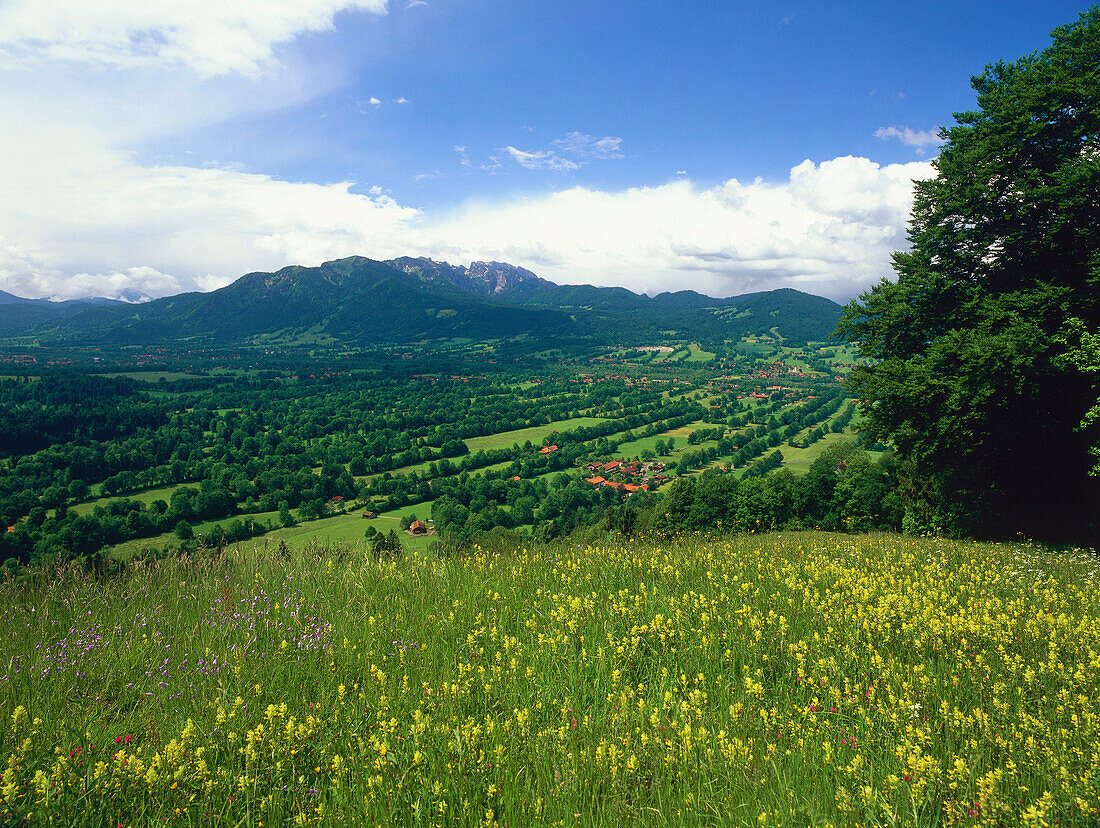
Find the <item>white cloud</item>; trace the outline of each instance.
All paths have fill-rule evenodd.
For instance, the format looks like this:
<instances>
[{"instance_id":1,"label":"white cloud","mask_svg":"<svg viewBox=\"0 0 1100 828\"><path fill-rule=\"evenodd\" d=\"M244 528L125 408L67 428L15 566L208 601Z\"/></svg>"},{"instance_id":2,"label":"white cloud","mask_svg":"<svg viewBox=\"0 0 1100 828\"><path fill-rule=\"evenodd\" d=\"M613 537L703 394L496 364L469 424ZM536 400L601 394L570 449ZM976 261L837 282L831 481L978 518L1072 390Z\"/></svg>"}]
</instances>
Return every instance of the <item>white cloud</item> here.
<instances>
[{"instance_id":1,"label":"white cloud","mask_svg":"<svg viewBox=\"0 0 1100 828\"><path fill-rule=\"evenodd\" d=\"M591 160L618 159L623 157L621 150L622 138L612 136L596 137L573 130L561 138L555 139L550 143L557 149L551 150L522 150L510 145L500 149L513 161L526 170L547 170L559 172L571 172L579 169ZM501 161L497 156L490 156L490 163L481 167L484 170L494 170L501 166Z\"/></svg>"},{"instance_id":2,"label":"white cloud","mask_svg":"<svg viewBox=\"0 0 1100 828\"><path fill-rule=\"evenodd\" d=\"M931 146L937 147L943 144L943 140L939 136L937 130L929 130L915 131L908 127L899 128L894 126L880 127L874 132L874 136L884 140L895 139L907 146L914 147L918 154L923 154L925 148ZM903 97L902 93L897 93Z\"/></svg>"},{"instance_id":3,"label":"white cloud","mask_svg":"<svg viewBox=\"0 0 1100 828\"><path fill-rule=\"evenodd\" d=\"M344 183L325 185L291 182L230 170L175 166L141 167L122 154L87 143L67 158L45 145L0 169L0 193L24 186L27 199L0 199L0 288L22 295L72 296L115 293L128 287L153 295L221 286L251 270L272 270L291 263L312 264L352 254L383 258L409 254L453 261L506 260L556 281L620 285L649 292L690 288L719 296L787 286L840 299L848 298L890 272L890 252L904 247L913 180L933 175L929 162L882 166L863 158L846 157L795 166L786 182L730 181L702 190L687 180L611 192L575 187L546 196L498 204L471 203L447 215L427 215L399 203L376 187L363 196ZM17 147L0 133L0 158ZM52 175L40 175L49 161ZM12 169L25 170L23 182Z\"/></svg>"},{"instance_id":4,"label":"white cloud","mask_svg":"<svg viewBox=\"0 0 1100 828\"><path fill-rule=\"evenodd\" d=\"M817 164L807 161L792 170L788 181L777 184L732 180L702 191L686 180L616 192L604 192L576 187L545 197L498 205L472 204L444 220L416 228L422 253L452 260L500 259L519 264L555 281L621 285L636 290L656 291L689 288L720 296L788 286L844 300L890 272L890 253L905 246L905 232L912 201L912 180L932 176L932 165L922 162L884 167L864 158L843 157Z\"/></svg>"},{"instance_id":5,"label":"white cloud","mask_svg":"<svg viewBox=\"0 0 1100 828\"><path fill-rule=\"evenodd\" d=\"M21 295L62 297L114 294L126 286L153 295L220 286L252 270L277 268L291 262L311 262L383 248L394 255L404 248L387 246L419 214L376 189L365 195L352 193L350 183L320 184L289 182L230 169L175 166L142 167L126 155L97 143L94 135L45 135L37 144L19 140L16 134L0 132L0 193L19 193L19 198L0 198L0 288Z\"/></svg>"},{"instance_id":6,"label":"white cloud","mask_svg":"<svg viewBox=\"0 0 1100 828\"><path fill-rule=\"evenodd\" d=\"M384 14L388 0L267 0L262 4L247 0L222 0L218 2L182 3L177 0L55 0L10 0L0 7L0 61L9 65L39 65L45 62L96 64L117 68L186 67L204 76L231 73L254 75L273 59L275 48L301 33L332 29L335 13L348 9Z\"/></svg>"},{"instance_id":7,"label":"white cloud","mask_svg":"<svg viewBox=\"0 0 1100 828\"><path fill-rule=\"evenodd\" d=\"M622 158L621 148L622 138L610 136L598 138L575 131L567 133L564 137L552 141L551 143L564 151L586 158Z\"/></svg>"},{"instance_id":8,"label":"white cloud","mask_svg":"<svg viewBox=\"0 0 1100 828\"><path fill-rule=\"evenodd\" d=\"M546 169L556 171L570 171L579 169L580 163L561 156L552 151L541 151L529 152L518 149L512 146L507 146L501 149L508 154L511 158L523 168L531 170L539 170Z\"/></svg>"},{"instance_id":9,"label":"white cloud","mask_svg":"<svg viewBox=\"0 0 1100 828\"><path fill-rule=\"evenodd\" d=\"M179 279L147 266L139 266L109 273L77 273L57 283L42 283L31 289L35 294L44 294L51 288L50 298L58 300L81 298L91 296L101 296L111 298L125 298L131 291L151 296L171 295L183 289Z\"/></svg>"},{"instance_id":10,"label":"white cloud","mask_svg":"<svg viewBox=\"0 0 1100 828\"><path fill-rule=\"evenodd\" d=\"M911 179L931 176L930 163L881 166L866 159L849 157L797 165L783 184L729 182L701 191L684 179L660 186L605 192L578 187L541 198L495 205L471 204L443 218L424 216L375 188L366 195L354 194L347 183L327 185L287 182L224 168L140 167L123 154L96 144L94 135L55 134L31 143L0 133L0 193L21 192L21 199L0 199L0 288L24 295L72 296L115 293L127 286L154 295L221 285L246 272L358 254L381 258L408 253L462 261L502 258L558 281L624 285L636 290L692 288L723 295L786 285L843 299L889 272L889 254L905 244L905 228L911 204ZM569 160L507 148L515 162L537 167Z\"/></svg>"}]
</instances>

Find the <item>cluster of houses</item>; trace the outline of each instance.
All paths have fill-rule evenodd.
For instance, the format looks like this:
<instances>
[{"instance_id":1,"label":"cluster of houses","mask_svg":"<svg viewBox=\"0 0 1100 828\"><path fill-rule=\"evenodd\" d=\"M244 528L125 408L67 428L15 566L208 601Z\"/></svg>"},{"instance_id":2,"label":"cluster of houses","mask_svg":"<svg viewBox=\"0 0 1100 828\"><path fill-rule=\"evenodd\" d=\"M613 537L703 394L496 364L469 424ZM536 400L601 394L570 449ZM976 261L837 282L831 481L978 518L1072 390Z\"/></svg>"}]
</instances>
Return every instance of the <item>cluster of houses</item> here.
<instances>
[{"instance_id":1,"label":"cluster of houses","mask_svg":"<svg viewBox=\"0 0 1100 828\"><path fill-rule=\"evenodd\" d=\"M646 464L636 460L627 463L617 460L612 460L602 463L590 463L585 467L593 476L585 478L585 482L595 486L605 486L625 493L629 496L639 491L647 491L652 487L658 486L669 477L664 474L665 464L657 462Z\"/></svg>"}]
</instances>

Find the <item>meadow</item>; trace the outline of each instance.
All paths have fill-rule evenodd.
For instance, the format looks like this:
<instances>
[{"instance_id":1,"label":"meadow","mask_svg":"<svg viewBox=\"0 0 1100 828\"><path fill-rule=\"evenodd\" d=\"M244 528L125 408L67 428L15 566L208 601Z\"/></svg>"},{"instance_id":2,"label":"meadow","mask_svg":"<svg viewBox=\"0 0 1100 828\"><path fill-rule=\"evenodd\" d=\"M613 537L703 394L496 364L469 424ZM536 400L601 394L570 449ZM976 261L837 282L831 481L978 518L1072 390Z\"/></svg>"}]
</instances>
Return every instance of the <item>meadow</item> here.
<instances>
[{"instance_id":1,"label":"meadow","mask_svg":"<svg viewBox=\"0 0 1100 828\"><path fill-rule=\"evenodd\" d=\"M1094 825L1100 817L1100 563L1092 553L893 536L780 534L485 548L447 559L417 551L400 560L375 562L362 545L282 549L262 541L225 550L221 557L148 561L109 579L73 567L54 574L35 569L0 585L0 763L0 823L84 825L197 824L556 825Z\"/></svg>"}]
</instances>

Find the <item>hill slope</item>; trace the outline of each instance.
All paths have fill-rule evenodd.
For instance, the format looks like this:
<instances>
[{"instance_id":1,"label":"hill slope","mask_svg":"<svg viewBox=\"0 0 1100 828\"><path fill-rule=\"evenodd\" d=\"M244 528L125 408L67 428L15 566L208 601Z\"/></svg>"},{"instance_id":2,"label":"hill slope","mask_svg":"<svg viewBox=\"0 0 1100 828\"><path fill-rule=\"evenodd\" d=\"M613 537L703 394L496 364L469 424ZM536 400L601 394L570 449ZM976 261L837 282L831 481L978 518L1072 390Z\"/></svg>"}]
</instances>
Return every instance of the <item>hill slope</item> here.
<instances>
[{"instance_id":1,"label":"hill slope","mask_svg":"<svg viewBox=\"0 0 1100 828\"><path fill-rule=\"evenodd\" d=\"M637 341L668 335L697 339L738 339L743 336L776 333L791 342L829 338L840 316L840 306L829 300L787 289L716 300L690 290L645 297L625 289L551 283L525 269L498 262L475 262L468 268L410 256L386 262L351 256L315 267L289 266L274 273L252 272L223 288L207 293L186 293L141 304L75 305L64 313L39 311L36 303L0 307L0 331L33 333L45 341L89 341L104 344L135 344L182 342L212 344L305 336L350 344L395 343L460 337L492 339L515 337L584 339L596 343Z\"/></svg>"},{"instance_id":2,"label":"hill slope","mask_svg":"<svg viewBox=\"0 0 1100 828\"><path fill-rule=\"evenodd\" d=\"M43 299L31 299L20 297L4 291L0 291L0 333L12 333L25 330L31 327L50 323L68 318L89 308L106 307L131 307L130 303L125 301L100 297L85 299L58 301Z\"/></svg>"},{"instance_id":3,"label":"hill slope","mask_svg":"<svg viewBox=\"0 0 1100 828\"><path fill-rule=\"evenodd\" d=\"M157 341L241 341L259 337L310 334L352 343L399 342L460 336L479 338L507 337L522 332L549 336L568 322L565 315L553 311L514 307L482 298L442 278L407 273L384 263L356 256L313 267L290 266L273 273L253 272L226 287L207 293L189 293L157 300L135 308L97 308L81 312L43 334L64 339L86 338L118 344Z\"/></svg>"},{"instance_id":4,"label":"hill slope","mask_svg":"<svg viewBox=\"0 0 1100 828\"><path fill-rule=\"evenodd\" d=\"M213 809L215 823L294 824L307 803L317 824L421 824L444 811L451 824L639 826L677 825L1096 825L1100 680L1100 582L1095 558L1083 552L1049 555L1029 545L996 546L886 535L786 533L659 541L642 537L546 546L525 541L497 554L474 547L469 554L375 563L365 547L314 546L285 560L245 545L226 547L215 579L209 565L176 555L116 579L73 578L69 573L0 581L11 680L0 683L0 712L9 735L0 747L6 782L0 817L5 824L160 824L175 811ZM111 688L111 704L87 689ZM170 659L173 670L148 670Z\"/></svg>"}]
</instances>

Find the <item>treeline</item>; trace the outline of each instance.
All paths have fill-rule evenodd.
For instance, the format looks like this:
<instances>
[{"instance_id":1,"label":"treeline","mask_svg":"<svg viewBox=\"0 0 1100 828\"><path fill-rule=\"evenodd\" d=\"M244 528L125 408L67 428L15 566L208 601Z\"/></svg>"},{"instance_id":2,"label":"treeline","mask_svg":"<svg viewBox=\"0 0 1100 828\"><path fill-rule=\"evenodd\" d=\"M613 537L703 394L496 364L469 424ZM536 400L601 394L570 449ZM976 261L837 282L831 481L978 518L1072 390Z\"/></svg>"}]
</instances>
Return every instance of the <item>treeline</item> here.
<instances>
[{"instance_id":1,"label":"treeline","mask_svg":"<svg viewBox=\"0 0 1100 828\"><path fill-rule=\"evenodd\" d=\"M432 517L446 547L453 548L484 539L485 534L511 530L533 523L531 534L543 540L572 534L589 538L608 532L630 535L672 536L688 532L736 533L810 528L848 532L901 529L903 509L898 489L898 463L891 453L874 462L851 441L830 445L801 478L786 470L767 472L768 467L782 459L778 451L768 457L759 473L747 473L740 479L733 473L711 470L697 476L677 478L657 494L640 492L625 498L610 487L593 487L562 473L558 478L513 481L457 477L433 504Z\"/></svg>"},{"instance_id":2,"label":"treeline","mask_svg":"<svg viewBox=\"0 0 1100 828\"><path fill-rule=\"evenodd\" d=\"M898 483L898 462L892 452L875 462L852 442L831 444L812 465L805 476L797 477L787 470L746 474L739 480L734 474L711 470L697 476L677 478L656 497L634 499L604 509L591 518L590 531L669 536L690 532L736 533L814 528L833 531L856 532L875 530L900 531L904 511Z\"/></svg>"},{"instance_id":3,"label":"treeline","mask_svg":"<svg viewBox=\"0 0 1100 828\"><path fill-rule=\"evenodd\" d=\"M824 424L843 405L844 395L841 389L832 389L797 406L791 406L789 400L777 399L751 412L729 418L743 431L719 438L713 446L685 450L674 466L681 473L702 468L720 457L728 457L730 468L741 468L762 457L767 450L778 446L785 441L795 447L795 436L809 427L811 432L796 445L804 447L820 439L828 430L840 434L851 419L855 404L850 404L847 410L829 425ZM772 454L766 462L753 464L746 473L752 477L778 467L782 459L781 453L777 461ZM716 439L723 430L700 430L692 433L688 441L690 447L704 440ZM762 422L755 428L744 428L750 422Z\"/></svg>"},{"instance_id":4,"label":"treeline","mask_svg":"<svg viewBox=\"0 0 1100 828\"><path fill-rule=\"evenodd\" d=\"M525 527L536 538L548 540L599 524L608 513L622 508L623 495L611 488L586 484L576 476L563 472L557 475L521 480L466 476L441 481L440 494L432 503L431 514L435 527L446 543L453 545L467 544L487 532ZM630 497L632 514L650 502L652 495L638 493Z\"/></svg>"}]
</instances>

